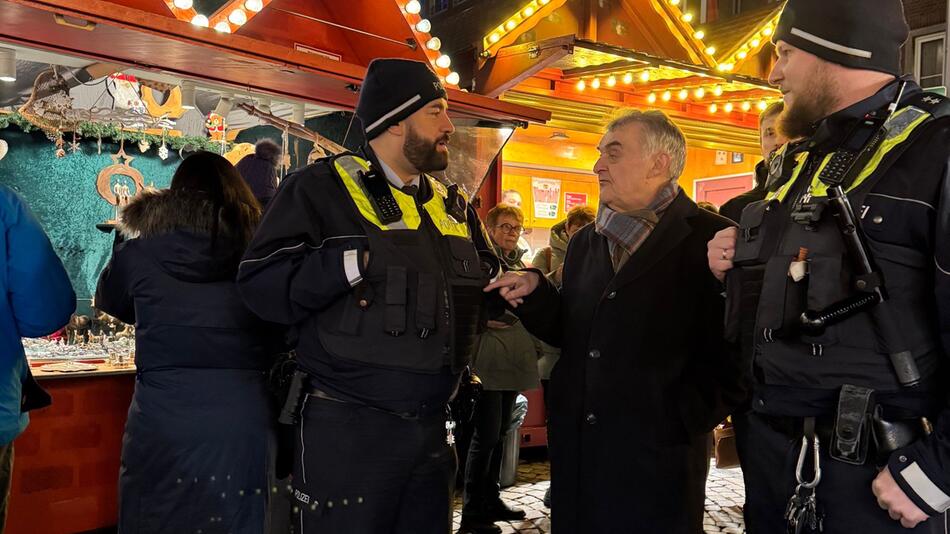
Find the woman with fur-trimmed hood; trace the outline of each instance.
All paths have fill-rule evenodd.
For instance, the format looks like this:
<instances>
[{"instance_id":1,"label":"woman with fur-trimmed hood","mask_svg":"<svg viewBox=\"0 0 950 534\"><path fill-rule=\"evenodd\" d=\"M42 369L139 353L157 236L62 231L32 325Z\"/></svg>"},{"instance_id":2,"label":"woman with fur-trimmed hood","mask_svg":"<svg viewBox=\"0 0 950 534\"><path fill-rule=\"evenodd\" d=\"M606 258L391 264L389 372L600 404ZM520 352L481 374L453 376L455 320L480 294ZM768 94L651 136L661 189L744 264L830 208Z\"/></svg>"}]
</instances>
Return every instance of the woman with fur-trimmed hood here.
<instances>
[{"instance_id":1,"label":"woman with fur-trimmed hood","mask_svg":"<svg viewBox=\"0 0 950 534\"><path fill-rule=\"evenodd\" d=\"M169 190L144 192L123 210L113 257L101 275L96 294L97 308L127 323L135 323L137 380L124 435L119 484L119 532L150 533L192 532L257 534L264 532L275 417L265 385L265 373L279 349L279 332L253 315L243 304L234 281L240 259L260 217L261 208L234 167L219 155L202 152L185 159L176 172Z\"/></svg>"}]
</instances>

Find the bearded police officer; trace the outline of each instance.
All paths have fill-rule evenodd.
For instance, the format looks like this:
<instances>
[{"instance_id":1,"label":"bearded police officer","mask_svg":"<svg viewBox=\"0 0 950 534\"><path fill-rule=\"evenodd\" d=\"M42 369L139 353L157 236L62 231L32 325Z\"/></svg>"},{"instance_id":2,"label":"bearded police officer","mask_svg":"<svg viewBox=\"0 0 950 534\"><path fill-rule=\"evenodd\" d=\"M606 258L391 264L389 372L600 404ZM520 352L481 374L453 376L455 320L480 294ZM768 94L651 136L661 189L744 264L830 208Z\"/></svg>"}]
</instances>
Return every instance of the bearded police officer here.
<instances>
[{"instance_id":1,"label":"bearded police officer","mask_svg":"<svg viewBox=\"0 0 950 534\"><path fill-rule=\"evenodd\" d=\"M945 532L945 511L950 505L950 416L945 375L950 338L950 125L945 98L922 92L915 83L899 76L900 46L908 35L900 0L788 0L773 37L778 57L769 81L781 89L786 107L779 126L789 138L805 138L784 148L770 169L782 186L742 212L740 227L721 231L709 244L709 264L715 274L726 281L731 335L752 342L754 396L743 439L754 446L741 458L747 486L746 521L750 533L809 532L875 534L889 532ZM742 333L744 324L753 329L747 339Z\"/></svg>"},{"instance_id":2,"label":"bearded police officer","mask_svg":"<svg viewBox=\"0 0 950 534\"><path fill-rule=\"evenodd\" d=\"M289 176L280 188L242 262L238 280L247 305L265 319L296 326L298 366L308 375L300 404L292 485L301 533L446 533L450 528L450 505L456 467L452 427L445 408L470 357L483 310L482 290L497 264L476 216L455 185L447 187L425 173L447 168L448 141L455 128L447 114L446 92L435 74L422 62L381 58L370 63L356 110L368 140L360 155L346 154L323 159Z\"/></svg>"}]
</instances>

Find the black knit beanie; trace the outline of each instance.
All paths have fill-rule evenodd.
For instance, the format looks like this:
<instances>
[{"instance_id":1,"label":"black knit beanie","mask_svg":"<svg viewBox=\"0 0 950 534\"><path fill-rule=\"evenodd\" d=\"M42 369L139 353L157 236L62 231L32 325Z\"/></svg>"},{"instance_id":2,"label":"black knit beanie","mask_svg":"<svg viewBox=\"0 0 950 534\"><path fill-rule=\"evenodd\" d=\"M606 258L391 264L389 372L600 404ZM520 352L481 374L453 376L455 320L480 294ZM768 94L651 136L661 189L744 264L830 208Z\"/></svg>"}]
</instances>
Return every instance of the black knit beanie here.
<instances>
[{"instance_id":1,"label":"black knit beanie","mask_svg":"<svg viewBox=\"0 0 950 534\"><path fill-rule=\"evenodd\" d=\"M902 70L900 66L900 48L908 36L908 27L904 17L901 0L788 0L784 8L772 38L773 44L782 41L831 62L855 69L872 70L899 76Z\"/></svg>"},{"instance_id":2,"label":"black knit beanie","mask_svg":"<svg viewBox=\"0 0 950 534\"><path fill-rule=\"evenodd\" d=\"M376 59L369 64L361 90L355 113L362 123L368 141L376 137L390 126L399 122L435 99L446 98L446 92L440 80L427 64L418 61L401 59Z\"/></svg>"}]
</instances>

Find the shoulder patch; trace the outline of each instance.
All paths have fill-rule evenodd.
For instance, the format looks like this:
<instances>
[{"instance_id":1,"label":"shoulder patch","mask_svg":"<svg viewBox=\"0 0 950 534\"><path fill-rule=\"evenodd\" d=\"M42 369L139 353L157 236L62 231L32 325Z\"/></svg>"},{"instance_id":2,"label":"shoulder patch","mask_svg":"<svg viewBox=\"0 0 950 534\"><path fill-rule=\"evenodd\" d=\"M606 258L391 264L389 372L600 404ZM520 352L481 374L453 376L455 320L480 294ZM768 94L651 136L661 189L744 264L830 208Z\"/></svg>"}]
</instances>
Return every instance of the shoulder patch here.
<instances>
[{"instance_id":1,"label":"shoulder patch","mask_svg":"<svg viewBox=\"0 0 950 534\"><path fill-rule=\"evenodd\" d=\"M935 118L941 118L950 116L950 99L944 96L935 93L923 92L914 96L908 103L925 111L930 114Z\"/></svg>"}]
</instances>

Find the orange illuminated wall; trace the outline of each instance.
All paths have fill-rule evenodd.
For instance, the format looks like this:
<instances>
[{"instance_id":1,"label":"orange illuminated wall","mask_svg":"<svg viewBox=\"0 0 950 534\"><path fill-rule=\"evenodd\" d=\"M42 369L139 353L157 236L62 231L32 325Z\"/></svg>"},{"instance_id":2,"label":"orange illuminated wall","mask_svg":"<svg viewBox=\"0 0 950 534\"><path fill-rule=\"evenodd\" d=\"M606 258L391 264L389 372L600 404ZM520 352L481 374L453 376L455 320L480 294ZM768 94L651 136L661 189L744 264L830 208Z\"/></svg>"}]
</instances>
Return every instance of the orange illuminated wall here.
<instances>
[{"instance_id":1,"label":"orange illuminated wall","mask_svg":"<svg viewBox=\"0 0 950 534\"><path fill-rule=\"evenodd\" d=\"M525 215L525 226L533 228L549 228L566 216L564 208L564 192L588 194L588 205L596 206L598 202L598 184L592 169L598 156L597 145L601 136L588 133L532 125L527 130L517 130L503 151L502 190L514 189L521 193ZM687 159L684 172L679 182L688 195L693 195L693 182L697 179L705 179L753 172L759 154L743 153L743 162L733 163L733 152L726 153L726 164L716 164L717 151L691 146L687 151ZM561 181L558 217L554 219L536 218L533 208L532 178L549 178Z\"/></svg>"}]
</instances>

